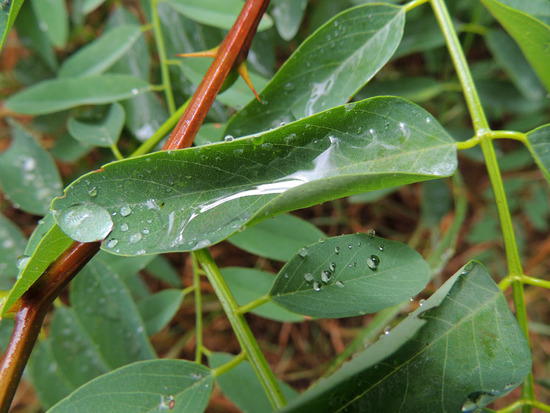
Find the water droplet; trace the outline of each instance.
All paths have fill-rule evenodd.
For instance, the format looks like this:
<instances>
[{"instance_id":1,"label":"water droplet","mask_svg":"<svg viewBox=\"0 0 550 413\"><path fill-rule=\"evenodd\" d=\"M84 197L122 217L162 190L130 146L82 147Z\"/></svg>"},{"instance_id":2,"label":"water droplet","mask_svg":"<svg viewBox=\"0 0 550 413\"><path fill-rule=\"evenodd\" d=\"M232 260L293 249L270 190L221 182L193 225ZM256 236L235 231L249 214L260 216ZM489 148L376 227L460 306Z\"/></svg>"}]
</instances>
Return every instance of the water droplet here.
<instances>
[{"instance_id":1,"label":"water droplet","mask_svg":"<svg viewBox=\"0 0 550 413\"><path fill-rule=\"evenodd\" d=\"M344 283L340 281L336 281L335 284L337 286L341 288L345 287Z\"/></svg>"},{"instance_id":2,"label":"water droplet","mask_svg":"<svg viewBox=\"0 0 550 413\"><path fill-rule=\"evenodd\" d=\"M346 111L351 111L355 108L356 104L355 102L353 103L349 103L344 106Z\"/></svg>"},{"instance_id":3,"label":"water droplet","mask_svg":"<svg viewBox=\"0 0 550 413\"><path fill-rule=\"evenodd\" d=\"M138 233L132 234L129 238L129 242L131 243L135 243L139 242L142 238L143 237L141 233L140 232L136 232Z\"/></svg>"},{"instance_id":4,"label":"water droplet","mask_svg":"<svg viewBox=\"0 0 550 413\"><path fill-rule=\"evenodd\" d=\"M421 307L425 305L424 304L426 303L426 300L425 299L421 299L419 302L419 306Z\"/></svg>"},{"instance_id":5,"label":"water droplet","mask_svg":"<svg viewBox=\"0 0 550 413\"><path fill-rule=\"evenodd\" d=\"M319 238L318 242L319 240L319 243L321 243L325 242L325 239L323 238Z\"/></svg>"},{"instance_id":6,"label":"water droplet","mask_svg":"<svg viewBox=\"0 0 550 413\"><path fill-rule=\"evenodd\" d=\"M428 123L428 124L432 122L432 121L431 117L427 116L429 117L426 117L426 123Z\"/></svg>"},{"instance_id":7,"label":"water droplet","mask_svg":"<svg viewBox=\"0 0 550 413\"><path fill-rule=\"evenodd\" d=\"M242 148L238 148L234 150L234 154L237 155L241 155L244 151L244 149Z\"/></svg>"},{"instance_id":8,"label":"water droplet","mask_svg":"<svg viewBox=\"0 0 550 413\"><path fill-rule=\"evenodd\" d=\"M411 301L409 302L414 302L414 298L412 295L409 300Z\"/></svg>"},{"instance_id":9,"label":"water droplet","mask_svg":"<svg viewBox=\"0 0 550 413\"><path fill-rule=\"evenodd\" d=\"M367 233L370 238L374 238L374 237L376 233L374 229L369 229L367 232Z\"/></svg>"},{"instance_id":10,"label":"water droplet","mask_svg":"<svg viewBox=\"0 0 550 413\"><path fill-rule=\"evenodd\" d=\"M16 264L19 270L22 271L26 266L30 260L30 256L23 255L19 257L18 257L16 261Z\"/></svg>"},{"instance_id":11,"label":"water droplet","mask_svg":"<svg viewBox=\"0 0 550 413\"><path fill-rule=\"evenodd\" d=\"M383 331L385 336L389 336L390 334L391 327L390 326L386 326Z\"/></svg>"},{"instance_id":12,"label":"water droplet","mask_svg":"<svg viewBox=\"0 0 550 413\"><path fill-rule=\"evenodd\" d=\"M305 258L306 257L310 254L309 253L308 249L304 247L304 248L301 249L298 254L301 258Z\"/></svg>"},{"instance_id":13,"label":"water droplet","mask_svg":"<svg viewBox=\"0 0 550 413\"><path fill-rule=\"evenodd\" d=\"M143 229L142 231L143 235L147 235L151 232L147 229Z\"/></svg>"},{"instance_id":14,"label":"water droplet","mask_svg":"<svg viewBox=\"0 0 550 413\"><path fill-rule=\"evenodd\" d=\"M321 284L319 282L315 281L313 284L313 287L314 291L318 291L317 292L321 291Z\"/></svg>"},{"instance_id":15,"label":"water droplet","mask_svg":"<svg viewBox=\"0 0 550 413\"><path fill-rule=\"evenodd\" d=\"M118 240L116 239L112 239L108 241L106 245L109 248L113 248L118 244Z\"/></svg>"},{"instance_id":16,"label":"water droplet","mask_svg":"<svg viewBox=\"0 0 550 413\"><path fill-rule=\"evenodd\" d=\"M88 192L88 194L90 197L94 197L97 196L98 191L96 187L91 188Z\"/></svg>"},{"instance_id":17,"label":"water droplet","mask_svg":"<svg viewBox=\"0 0 550 413\"><path fill-rule=\"evenodd\" d=\"M122 223L124 224L121 224L119 228L120 228L120 231L124 232L128 231L129 227L127 223Z\"/></svg>"},{"instance_id":18,"label":"water droplet","mask_svg":"<svg viewBox=\"0 0 550 413\"><path fill-rule=\"evenodd\" d=\"M337 245L334 249L335 253L336 254L338 255L340 251L340 249Z\"/></svg>"},{"instance_id":19,"label":"water droplet","mask_svg":"<svg viewBox=\"0 0 550 413\"><path fill-rule=\"evenodd\" d=\"M330 272L326 270L323 270L321 274L321 279L324 283L328 283L331 279L332 277Z\"/></svg>"},{"instance_id":20,"label":"water droplet","mask_svg":"<svg viewBox=\"0 0 550 413\"><path fill-rule=\"evenodd\" d=\"M295 90L293 89L295 88L293 83L289 82L288 82L283 86L284 90L289 91Z\"/></svg>"},{"instance_id":21,"label":"water droplet","mask_svg":"<svg viewBox=\"0 0 550 413\"><path fill-rule=\"evenodd\" d=\"M146 254L146 250L145 249L141 249L137 251L136 254L137 255L142 255Z\"/></svg>"},{"instance_id":22,"label":"water droplet","mask_svg":"<svg viewBox=\"0 0 550 413\"><path fill-rule=\"evenodd\" d=\"M380 263L380 261L379 257L375 255L371 255L367 260L367 264L370 269L372 270L376 270L378 267Z\"/></svg>"},{"instance_id":23,"label":"water droplet","mask_svg":"<svg viewBox=\"0 0 550 413\"><path fill-rule=\"evenodd\" d=\"M310 282L314 280L314 278L313 274L308 272L309 273L305 273L304 276L305 281Z\"/></svg>"},{"instance_id":24,"label":"water droplet","mask_svg":"<svg viewBox=\"0 0 550 413\"><path fill-rule=\"evenodd\" d=\"M139 92L140 91L136 88L133 88L131 91L132 95L137 95Z\"/></svg>"},{"instance_id":25,"label":"water droplet","mask_svg":"<svg viewBox=\"0 0 550 413\"><path fill-rule=\"evenodd\" d=\"M111 231L113 227L113 223L110 213L102 207L96 204L79 204L60 211L54 211L57 221L62 230L69 236L75 240L81 242L92 242L105 239Z\"/></svg>"},{"instance_id":26,"label":"water droplet","mask_svg":"<svg viewBox=\"0 0 550 413\"><path fill-rule=\"evenodd\" d=\"M384 251L385 247L383 244L380 244L379 246L379 250L382 251Z\"/></svg>"},{"instance_id":27,"label":"water droplet","mask_svg":"<svg viewBox=\"0 0 550 413\"><path fill-rule=\"evenodd\" d=\"M333 272L334 272L336 268L336 264L333 262L331 262L329 266L329 269Z\"/></svg>"},{"instance_id":28,"label":"water droplet","mask_svg":"<svg viewBox=\"0 0 550 413\"><path fill-rule=\"evenodd\" d=\"M287 279L289 278L289 274L288 273L284 273L284 278Z\"/></svg>"},{"instance_id":29,"label":"water droplet","mask_svg":"<svg viewBox=\"0 0 550 413\"><path fill-rule=\"evenodd\" d=\"M123 217L125 217L131 214L131 208L128 206L122 206L120 209L120 215Z\"/></svg>"},{"instance_id":30,"label":"water droplet","mask_svg":"<svg viewBox=\"0 0 550 413\"><path fill-rule=\"evenodd\" d=\"M231 142L235 139L234 138L232 135L228 135L224 137L224 141L227 142Z\"/></svg>"}]
</instances>

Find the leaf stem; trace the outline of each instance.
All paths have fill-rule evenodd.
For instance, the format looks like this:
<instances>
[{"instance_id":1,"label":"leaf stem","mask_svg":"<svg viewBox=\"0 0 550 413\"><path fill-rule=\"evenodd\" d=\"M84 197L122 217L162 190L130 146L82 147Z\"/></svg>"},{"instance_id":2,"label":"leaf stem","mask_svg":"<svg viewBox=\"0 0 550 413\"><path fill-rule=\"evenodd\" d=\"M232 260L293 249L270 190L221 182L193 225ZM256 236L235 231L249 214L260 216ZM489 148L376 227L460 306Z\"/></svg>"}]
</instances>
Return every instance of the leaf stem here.
<instances>
[{"instance_id":1,"label":"leaf stem","mask_svg":"<svg viewBox=\"0 0 550 413\"><path fill-rule=\"evenodd\" d=\"M458 142L457 141L456 146L458 150L464 150L469 149L476 146L481 143L480 142L480 138L479 136L475 136L475 137L469 139L465 141Z\"/></svg>"},{"instance_id":2,"label":"leaf stem","mask_svg":"<svg viewBox=\"0 0 550 413\"><path fill-rule=\"evenodd\" d=\"M246 360L246 353L243 351L228 362L213 370L212 373L214 377L217 377L229 371L238 365L242 362Z\"/></svg>"},{"instance_id":3,"label":"leaf stem","mask_svg":"<svg viewBox=\"0 0 550 413\"><path fill-rule=\"evenodd\" d=\"M270 301L271 301L271 295L267 294L254 300L250 302L245 305L239 307L237 311L238 314L244 314L251 311L260 306Z\"/></svg>"},{"instance_id":4,"label":"leaf stem","mask_svg":"<svg viewBox=\"0 0 550 413\"><path fill-rule=\"evenodd\" d=\"M403 7L405 10L405 12L407 12L419 6L428 2L430 0L413 0L403 5Z\"/></svg>"},{"instance_id":5,"label":"leaf stem","mask_svg":"<svg viewBox=\"0 0 550 413\"><path fill-rule=\"evenodd\" d=\"M162 82L164 88L164 92L169 112L172 115L175 111L175 105L169 73L168 68L165 62L167 61L164 39L162 35L160 21L157 10L157 6L158 0L151 0L151 14L153 29L153 34L159 56Z\"/></svg>"},{"instance_id":6,"label":"leaf stem","mask_svg":"<svg viewBox=\"0 0 550 413\"><path fill-rule=\"evenodd\" d=\"M504 130L499 130L497 131L488 131L487 136L491 139L510 139L519 141L525 144L527 143L527 137L525 133L518 132L514 131Z\"/></svg>"},{"instance_id":7,"label":"leaf stem","mask_svg":"<svg viewBox=\"0 0 550 413\"><path fill-rule=\"evenodd\" d=\"M118 160L123 160L124 158L124 157L119 150L116 144L114 144L110 146L110 148L113 154L116 158Z\"/></svg>"},{"instance_id":8,"label":"leaf stem","mask_svg":"<svg viewBox=\"0 0 550 413\"><path fill-rule=\"evenodd\" d=\"M191 258L192 258L193 274L193 281L195 300L195 319L196 327L195 325L196 333L195 356L195 362L201 364L202 359L203 341L203 329L202 306L202 298L200 286L200 281L199 266L196 257L192 253Z\"/></svg>"},{"instance_id":9,"label":"leaf stem","mask_svg":"<svg viewBox=\"0 0 550 413\"><path fill-rule=\"evenodd\" d=\"M221 274L208 249L201 249L193 253L205 272L230 322L243 351L252 365L270 401L274 408L278 409L285 405L286 402L273 373L270 368L253 335L243 315L238 313L238 306L235 300L231 294Z\"/></svg>"}]
</instances>

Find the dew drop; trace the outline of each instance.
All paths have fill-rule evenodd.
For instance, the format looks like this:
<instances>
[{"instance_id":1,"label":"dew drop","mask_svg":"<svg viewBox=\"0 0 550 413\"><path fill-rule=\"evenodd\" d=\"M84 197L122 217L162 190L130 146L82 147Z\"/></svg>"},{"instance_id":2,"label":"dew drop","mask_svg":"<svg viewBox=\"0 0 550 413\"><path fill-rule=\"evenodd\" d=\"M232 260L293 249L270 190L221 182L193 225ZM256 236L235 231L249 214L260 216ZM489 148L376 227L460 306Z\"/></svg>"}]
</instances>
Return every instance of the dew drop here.
<instances>
[{"instance_id":1,"label":"dew drop","mask_svg":"<svg viewBox=\"0 0 550 413\"><path fill-rule=\"evenodd\" d=\"M344 283L340 281L336 281L335 284L337 286L340 288L341 288L345 287Z\"/></svg>"},{"instance_id":2,"label":"dew drop","mask_svg":"<svg viewBox=\"0 0 550 413\"><path fill-rule=\"evenodd\" d=\"M131 91L132 95L137 95L139 92L140 91L136 88L133 88Z\"/></svg>"},{"instance_id":3,"label":"dew drop","mask_svg":"<svg viewBox=\"0 0 550 413\"><path fill-rule=\"evenodd\" d=\"M224 137L224 141L227 142L231 142L235 139L234 138L232 135L228 135Z\"/></svg>"},{"instance_id":4,"label":"dew drop","mask_svg":"<svg viewBox=\"0 0 550 413\"><path fill-rule=\"evenodd\" d=\"M284 278L287 279L289 278L289 274L288 273L284 273Z\"/></svg>"},{"instance_id":5,"label":"dew drop","mask_svg":"<svg viewBox=\"0 0 550 413\"><path fill-rule=\"evenodd\" d=\"M69 236L75 240L81 242L92 242L105 239L111 231L113 227L113 223L110 213L102 207L96 204L79 204L60 211L54 211L57 221L62 230Z\"/></svg>"},{"instance_id":6,"label":"dew drop","mask_svg":"<svg viewBox=\"0 0 550 413\"><path fill-rule=\"evenodd\" d=\"M329 266L330 271L334 272L336 268L336 264L333 262L331 262Z\"/></svg>"},{"instance_id":7,"label":"dew drop","mask_svg":"<svg viewBox=\"0 0 550 413\"><path fill-rule=\"evenodd\" d=\"M344 106L346 111L351 111L355 108L356 104L357 103L349 103Z\"/></svg>"},{"instance_id":8,"label":"dew drop","mask_svg":"<svg viewBox=\"0 0 550 413\"><path fill-rule=\"evenodd\" d=\"M325 283L331 282L330 281L332 277L330 272L326 270L323 270L321 274L321 280Z\"/></svg>"},{"instance_id":9,"label":"dew drop","mask_svg":"<svg viewBox=\"0 0 550 413\"><path fill-rule=\"evenodd\" d=\"M379 251L384 251L385 247L383 244L380 244L379 247Z\"/></svg>"},{"instance_id":10,"label":"dew drop","mask_svg":"<svg viewBox=\"0 0 550 413\"><path fill-rule=\"evenodd\" d=\"M313 274L308 272L309 273L305 273L304 276L305 281L310 282L314 280L314 278Z\"/></svg>"},{"instance_id":11,"label":"dew drop","mask_svg":"<svg viewBox=\"0 0 550 413\"><path fill-rule=\"evenodd\" d=\"M374 238L374 237L376 233L377 232L373 229L369 229L367 232L367 233L370 238Z\"/></svg>"},{"instance_id":12,"label":"dew drop","mask_svg":"<svg viewBox=\"0 0 550 413\"><path fill-rule=\"evenodd\" d=\"M136 232L138 233L132 234L129 238L129 242L131 243L135 243L139 242L142 238L143 237L141 233L140 232Z\"/></svg>"},{"instance_id":13,"label":"dew drop","mask_svg":"<svg viewBox=\"0 0 550 413\"><path fill-rule=\"evenodd\" d=\"M30 256L23 255L19 257L18 257L16 261L16 264L18 268L20 271L24 269L30 260Z\"/></svg>"},{"instance_id":14,"label":"dew drop","mask_svg":"<svg viewBox=\"0 0 550 413\"><path fill-rule=\"evenodd\" d=\"M319 282L315 281L313 284L313 287L314 291L318 291L317 292L321 291L321 284Z\"/></svg>"},{"instance_id":15,"label":"dew drop","mask_svg":"<svg viewBox=\"0 0 550 413\"><path fill-rule=\"evenodd\" d=\"M129 227L127 223L122 223L124 224L121 224L119 228L120 228L120 231L124 232L128 231Z\"/></svg>"},{"instance_id":16,"label":"dew drop","mask_svg":"<svg viewBox=\"0 0 550 413\"><path fill-rule=\"evenodd\" d=\"M151 232L147 229L143 229L142 231L143 235L147 235Z\"/></svg>"},{"instance_id":17,"label":"dew drop","mask_svg":"<svg viewBox=\"0 0 550 413\"><path fill-rule=\"evenodd\" d=\"M378 267L380 263L380 261L379 257L375 255L371 255L367 260L367 264L370 269L372 270L376 270Z\"/></svg>"},{"instance_id":18,"label":"dew drop","mask_svg":"<svg viewBox=\"0 0 550 413\"><path fill-rule=\"evenodd\" d=\"M321 243L325 242L325 239L323 238L319 238L318 242L319 240L319 243Z\"/></svg>"},{"instance_id":19,"label":"dew drop","mask_svg":"<svg viewBox=\"0 0 550 413\"><path fill-rule=\"evenodd\" d=\"M389 336L390 334L391 327L390 326L386 326L383 331L385 336Z\"/></svg>"},{"instance_id":20,"label":"dew drop","mask_svg":"<svg viewBox=\"0 0 550 413\"><path fill-rule=\"evenodd\" d=\"M283 86L284 90L289 91L295 90L293 89L295 88L293 83L289 82L288 82Z\"/></svg>"},{"instance_id":21,"label":"dew drop","mask_svg":"<svg viewBox=\"0 0 550 413\"><path fill-rule=\"evenodd\" d=\"M120 209L120 215L123 217L125 217L131 214L131 208L128 206L122 206Z\"/></svg>"},{"instance_id":22,"label":"dew drop","mask_svg":"<svg viewBox=\"0 0 550 413\"><path fill-rule=\"evenodd\" d=\"M118 244L118 240L116 239L112 239L108 241L106 245L109 248L113 248Z\"/></svg>"},{"instance_id":23,"label":"dew drop","mask_svg":"<svg viewBox=\"0 0 550 413\"><path fill-rule=\"evenodd\" d=\"M428 124L432 122L432 121L431 117L427 116L425 121L427 122L425 123L429 123Z\"/></svg>"},{"instance_id":24,"label":"dew drop","mask_svg":"<svg viewBox=\"0 0 550 413\"><path fill-rule=\"evenodd\" d=\"M146 250L145 249L141 249L137 251L136 254L137 255L142 255L146 254Z\"/></svg>"},{"instance_id":25,"label":"dew drop","mask_svg":"<svg viewBox=\"0 0 550 413\"><path fill-rule=\"evenodd\" d=\"M421 307L425 305L424 304L426 303L426 300L425 299L421 299L419 302L419 306Z\"/></svg>"},{"instance_id":26,"label":"dew drop","mask_svg":"<svg viewBox=\"0 0 550 413\"><path fill-rule=\"evenodd\" d=\"M96 187L91 188L88 192L88 194L90 197L94 197L97 196L98 191Z\"/></svg>"},{"instance_id":27,"label":"dew drop","mask_svg":"<svg viewBox=\"0 0 550 413\"><path fill-rule=\"evenodd\" d=\"M409 300L410 302L414 302L414 298L412 295Z\"/></svg>"},{"instance_id":28,"label":"dew drop","mask_svg":"<svg viewBox=\"0 0 550 413\"><path fill-rule=\"evenodd\" d=\"M308 249L304 247L304 248L301 249L298 254L301 258L305 258L306 257L310 254L309 253Z\"/></svg>"},{"instance_id":29,"label":"dew drop","mask_svg":"<svg viewBox=\"0 0 550 413\"><path fill-rule=\"evenodd\" d=\"M340 247L337 246L334 248L335 254L339 254L340 250Z\"/></svg>"}]
</instances>

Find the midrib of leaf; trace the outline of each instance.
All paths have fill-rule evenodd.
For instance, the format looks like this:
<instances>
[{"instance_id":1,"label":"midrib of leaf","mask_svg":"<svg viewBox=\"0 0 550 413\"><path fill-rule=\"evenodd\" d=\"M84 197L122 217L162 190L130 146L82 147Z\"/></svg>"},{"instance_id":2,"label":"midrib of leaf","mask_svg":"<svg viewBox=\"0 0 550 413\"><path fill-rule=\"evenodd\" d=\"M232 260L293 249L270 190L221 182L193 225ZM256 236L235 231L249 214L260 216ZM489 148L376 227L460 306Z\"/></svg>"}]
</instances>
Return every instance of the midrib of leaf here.
<instances>
[{"instance_id":1,"label":"midrib of leaf","mask_svg":"<svg viewBox=\"0 0 550 413\"><path fill-rule=\"evenodd\" d=\"M376 387L384 382L414 360L440 341L444 336L448 340L448 335L452 332L461 327L465 323L492 304L498 299L499 295L498 291L491 290L474 282L474 285L487 291L495 293L491 299L487 300L480 306L476 308L470 314L454 324L452 324L446 320L434 318L432 319L444 322L450 325L449 329L447 330L435 339L427 346L418 352L403 363L395 367L394 370L373 384L363 392L358 395L340 408L338 411L341 411L354 402L362 397ZM455 304L464 305L447 296L444 300L452 300ZM417 333L427 325L428 321L420 327ZM440 304L425 311L429 311L440 306ZM420 316L424 312L420 312L416 317ZM474 354L478 355L477 348ZM429 318L425 316L424 320L428 320ZM467 280L465 281L469 283L473 281ZM471 307L465 307L470 310L471 310ZM444 367L447 363L443 363ZM474 344L476 343L474 339Z\"/></svg>"}]
</instances>

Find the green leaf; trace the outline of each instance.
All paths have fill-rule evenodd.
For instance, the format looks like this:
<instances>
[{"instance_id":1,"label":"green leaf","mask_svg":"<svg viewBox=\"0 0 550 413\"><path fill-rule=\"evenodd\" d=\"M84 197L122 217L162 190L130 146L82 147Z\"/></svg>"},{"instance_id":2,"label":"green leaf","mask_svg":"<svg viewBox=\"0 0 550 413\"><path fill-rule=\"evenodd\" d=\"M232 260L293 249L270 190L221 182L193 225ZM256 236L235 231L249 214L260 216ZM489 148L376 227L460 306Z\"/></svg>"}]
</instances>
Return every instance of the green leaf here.
<instances>
[{"instance_id":1,"label":"green leaf","mask_svg":"<svg viewBox=\"0 0 550 413\"><path fill-rule=\"evenodd\" d=\"M170 322L177 312L184 298L183 291L174 289L167 289L145 298L139 302L138 309L144 322L145 328L148 336L152 336L158 332Z\"/></svg>"},{"instance_id":2,"label":"green leaf","mask_svg":"<svg viewBox=\"0 0 550 413\"><path fill-rule=\"evenodd\" d=\"M251 364L247 361L243 361L230 370L216 377L216 382L224 394L244 413L271 412L273 409L258 378ZM217 368L227 363L235 357L227 353L212 352L208 358L208 362L211 368ZM285 383L278 380L281 389L287 401L295 399L298 393Z\"/></svg>"},{"instance_id":3,"label":"green leaf","mask_svg":"<svg viewBox=\"0 0 550 413\"><path fill-rule=\"evenodd\" d=\"M214 379L209 369L203 366L192 362L181 360L151 360L132 364L103 375L81 387L53 407L48 413L76 412L81 413L105 411L112 413L169 411L174 413L193 412L202 412L206 407L210 397Z\"/></svg>"},{"instance_id":4,"label":"green leaf","mask_svg":"<svg viewBox=\"0 0 550 413\"><path fill-rule=\"evenodd\" d=\"M10 148L0 155L0 180L4 194L17 208L35 215L44 215L48 213L48 205L52 199L61 194L61 177L53 160L49 153L44 150L29 133L14 122L11 129L12 133L12 142Z\"/></svg>"},{"instance_id":5,"label":"green leaf","mask_svg":"<svg viewBox=\"0 0 550 413\"><path fill-rule=\"evenodd\" d=\"M546 124L530 132L526 135L527 139L526 144L528 148L547 181L550 185L550 124Z\"/></svg>"},{"instance_id":6,"label":"green leaf","mask_svg":"<svg viewBox=\"0 0 550 413\"><path fill-rule=\"evenodd\" d=\"M51 113L87 104L103 104L130 98L150 90L149 84L143 80L132 76L119 74L105 74L105 75L80 78L55 79L42 82L13 95L5 101L5 106L12 111L23 114L35 115Z\"/></svg>"},{"instance_id":7,"label":"green leaf","mask_svg":"<svg viewBox=\"0 0 550 413\"><path fill-rule=\"evenodd\" d=\"M49 338L52 355L58 366L59 372L70 385L70 387L74 389L98 376L108 372L110 369L102 358L99 346L90 338L81 322L73 311L65 307L58 307L56 311L50 327Z\"/></svg>"},{"instance_id":8,"label":"green leaf","mask_svg":"<svg viewBox=\"0 0 550 413\"><path fill-rule=\"evenodd\" d=\"M359 411L424 412L428 411L469 412L484 406L518 386L530 371L531 355L524 336L502 293L481 264L472 262L446 282L432 297L396 327L330 377L303 394L286 408L284 412Z\"/></svg>"},{"instance_id":9,"label":"green leaf","mask_svg":"<svg viewBox=\"0 0 550 413\"><path fill-rule=\"evenodd\" d=\"M244 305L267 294L269 291L275 279L275 275L264 271L253 269L238 267L227 267L220 270L232 294L239 305ZM272 302L268 302L251 311L252 313L268 319L283 322L301 322L304 318L300 315L287 310Z\"/></svg>"},{"instance_id":10,"label":"green leaf","mask_svg":"<svg viewBox=\"0 0 550 413\"><path fill-rule=\"evenodd\" d=\"M314 317L327 318L349 317L376 312L404 301L420 292L428 283L430 276L429 266L416 251L402 243L365 234L356 234L330 238L304 248L281 269L269 293L274 302L294 312Z\"/></svg>"},{"instance_id":11,"label":"green leaf","mask_svg":"<svg viewBox=\"0 0 550 413\"><path fill-rule=\"evenodd\" d=\"M194 21L207 25L228 30L232 27L243 6L243 2L239 0L168 0L168 3L178 12ZM273 23L269 16L264 15L258 27L258 31L266 30L271 27Z\"/></svg>"},{"instance_id":12,"label":"green leaf","mask_svg":"<svg viewBox=\"0 0 550 413\"><path fill-rule=\"evenodd\" d=\"M156 278L165 282L174 287L182 287L180 276L171 263L163 256L159 255L160 256L155 256L153 260L146 265L146 271Z\"/></svg>"},{"instance_id":13,"label":"green leaf","mask_svg":"<svg viewBox=\"0 0 550 413\"><path fill-rule=\"evenodd\" d=\"M0 213L0 290L7 290L12 287L18 273L18 269L16 263L17 259L23 254L27 241L25 236L19 227L3 215Z\"/></svg>"},{"instance_id":14,"label":"green leaf","mask_svg":"<svg viewBox=\"0 0 550 413\"><path fill-rule=\"evenodd\" d=\"M416 102L424 102L433 98L446 90L446 86L442 83L430 77L408 77L404 78L378 81L368 84L355 98L364 98L382 95L397 95L403 98Z\"/></svg>"},{"instance_id":15,"label":"green leaf","mask_svg":"<svg viewBox=\"0 0 550 413\"><path fill-rule=\"evenodd\" d=\"M374 5L369 4L347 10L330 20L300 45L260 94L263 103L253 100L232 118L228 124L226 133L236 136L241 136L279 126L283 122L290 122L346 102L370 79L374 76L393 54L401 39L405 13L402 7L378 4Z\"/></svg>"},{"instance_id":16,"label":"green leaf","mask_svg":"<svg viewBox=\"0 0 550 413\"><path fill-rule=\"evenodd\" d=\"M542 21L548 25L550 22L550 3L546 0L532 0L528 1L518 0L500 0L501 3L521 11L534 17Z\"/></svg>"},{"instance_id":17,"label":"green leaf","mask_svg":"<svg viewBox=\"0 0 550 413\"><path fill-rule=\"evenodd\" d=\"M16 19L24 0L13 0L9 2L3 2L0 8L0 32L1 36L0 45L0 51L2 50L6 39Z\"/></svg>"},{"instance_id":18,"label":"green leaf","mask_svg":"<svg viewBox=\"0 0 550 413\"><path fill-rule=\"evenodd\" d=\"M275 20L277 31L284 40L291 40L296 34L304 15L307 4L307 0L275 0L272 2L271 13Z\"/></svg>"},{"instance_id":19,"label":"green leaf","mask_svg":"<svg viewBox=\"0 0 550 413\"><path fill-rule=\"evenodd\" d=\"M80 49L63 62L58 74L60 78L91 76L101 74L126 53L132 46L140 36L142 32L140 27L136 25L123 25L108 31L93 42Z\"/></svg>"},{"instance_id":20,"label":"green leaf","mask_svg":"<svg viewBox=\"0 0 550 413\"><path fill-rule=\"evenodd\" d=\"M306 221L291 215L283 214L255 225L242 232L237 233L230 237L228 241L240 248L252 254L280 261L286 261L292 257L301 247L312 243L326 236L323 232L313 225Z\"/></svg>"},{"instance_id":21,"label":"green leaf","mask_svg":"<svg viewBox=\"0 0 550 413\"><path fill-rule=\"evenodd\" d=\"M69 26L69 18L65 0L30 0L33 8L40 28L47 36L52 44L59 48L65 47L68 38Z\"/></svg>"},{"instance_id":22,"label":"green leaf","mask_svg":"<svg viewBox=\"0 0 550 413\"><path fill-rule=\"evenodd\" d=\"M111 104L109 109L103 118L96 122L87 122L76 119L78 118L71 117L68 122L68 129L70 134L77 140L87 144L103 147L109 147L117 143L123 128L125 120L125 115L124 108L117 102Z\"/></svg>"},{"instance_id":23,"label":"green leaf","mask_svg":"<svg viewBox=\"0 0 550 413\"><path fill-rule=\"evenodd\" d=\"M50 151L51 155L56 159L68 163L72 163L76 162L93 150L93 147L76 140L67 132L57 139L54 146Z\"/></svg>"},{"instance_id":24,"label":"green leaf","mask_svg":"<svg viewBox=\"0 0 550 413\"><path fill-rule=\"evenodd\" d=\"M514 39L517 43L541 80L547 90L550 91L550 71L547 70L550 66L550 49L547 44L550 44L550 27L539 20L528 15L523 12L507 6L496 0L482 0L482 2L491 13Z\"/></svg>"},{"instance_id":25,"label":"green leaf","mask_svg":"<svg viewBox=\"0 0 550 413\"><path fill-rule=\"evenodd\" d=\"M454 141L426 111L402 99L382 97L342 106L254 137L178 151L160 152L105 165L102 169L83 176L66 189L64 197L57 199L51 204L57 221L72 238L87 233L88 227L104 229L100 235L107 236L101 247L116 254L131 255L199 249L220 241L247 225L281 213L356 193L446 176L453 174L456 167L456 149ZM73 218L84 212L88 218L81 223Z\"/></svg>"},{"instance_id":26,"label":"green leaf","mask_svg":"<svg viewBox=\"0 0 550 413\"><path fill-rule=\"evenodd\" d=\"M128 291L118 276L107 266L99 262L95 261L89 263L75 279L71 285L71 301L73 310L91 339L100 348L105 363L112 369L139 360L155 358L154 351L149 343L143 322L135 305Z\"/></svg>"}]
</instances>

